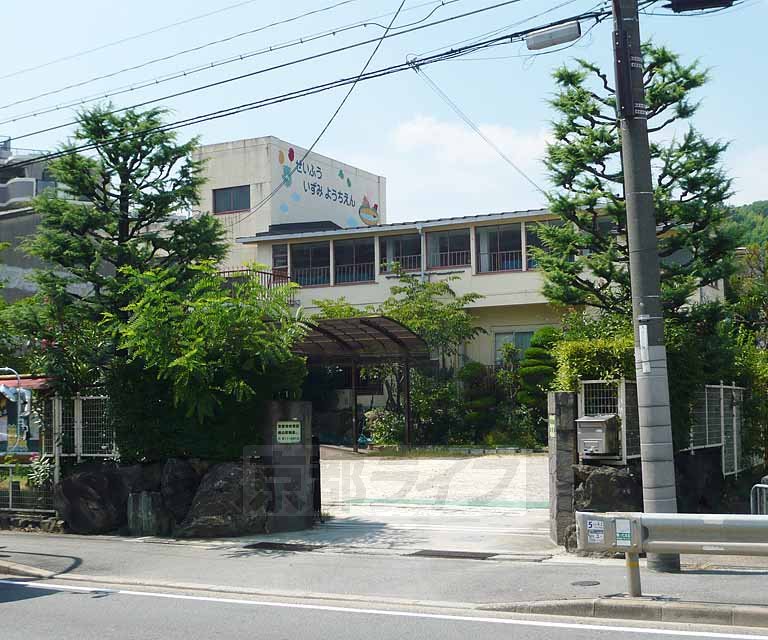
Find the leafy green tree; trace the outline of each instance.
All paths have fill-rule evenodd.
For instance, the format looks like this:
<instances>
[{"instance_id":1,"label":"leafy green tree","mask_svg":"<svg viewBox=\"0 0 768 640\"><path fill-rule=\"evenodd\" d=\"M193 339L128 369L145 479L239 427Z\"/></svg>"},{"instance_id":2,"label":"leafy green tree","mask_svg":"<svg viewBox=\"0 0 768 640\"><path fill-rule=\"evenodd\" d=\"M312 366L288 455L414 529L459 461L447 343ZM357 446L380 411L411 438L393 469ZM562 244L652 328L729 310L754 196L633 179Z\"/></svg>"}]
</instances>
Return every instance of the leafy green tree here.
<instances>
[{"instance_id":1,"label":"leafy green tree","mask_svg":"<svg viewBox=\"0 0 768 640\"><path fill-rule=\"evenodd\" d=\"M290 306L293 284L268 288L255 279L246 279L229 287L210 266L193 267L185 285L179 286L178 277L172 270L160 269L142 272L124 267L125 275L133 279L128 284L132 301L125 309L129 318L118 326L119 346L128 356L128 361L139 361L156 374L157 380L172 389L174 404L201 423L215 415L224 403L241 403L257 398L267 398L277 391L298 391L305 373L303 360L292 352L293 344L305 333L306 325Z\"/></svg>"},{"instance_id":2,"label":"leafy green tree","mask_svg":"<svg viewBox=\"0 0 768 640\"><path fill-rule=\"evenodd\" d=\"M577 59L575 67L558 69L554 75L558 90L551 103L558 115L553 125L553 142L548 145L545 163L555 189L550 196L550 208L565 224L537 226L544 249L533 251L545 276L544 294L552 301L566 306L586 305L613 312L630 313L631 301L625 200L623 196L620 127L616 112L616 96L607 73L588 61ZM697 286L718 281L732 273L732 253L737 241L725 225L728 212L725 203L731 193L731 181L720 166L727 144L706 139L691 126L679 135L674 130L694 116L698 107L691 94L706 84L709 75L696 63L684 65L677 54L649 42L642 47L646 63L644 76L654 182L654 199L661 266L663 305L668 312L680 310Z\"/></svg>"},{"instance_id":3,"label":"leafy green tree","mask_svg":"<svg viewBox=\"0 0 768 640\"><path fill-rule=\"evenodd\" d=\"M423 338L432 352L437 354L442 368L446 368L451 357L456 355L463 344L472 340L485 330L476 326L473 318L466 308L483 296L473 293L457 295L450 285L457 277L450 277L436 281L423 280L416 275L400 272L398 284L391 287L391 294L379 309L382 314L393 318Z\"/></svg>"},{"instance_id":4,"label":"leafy green tree","mask_svg":"<svg viewBox=\"0 0 768 640\"><path fill-rule=\"evenodd\" d=\"M38 293L14 321L21 332L36 341L36 363L41 370L56 377L60 386L69 392L98 382L115 355L113 327L101 322L104 314L121 321L127 318L126 306L134 299L127 283L134 274L158 268L168 269L181 284L198 263L219 260L227 253L220 224L210 215L190 217L187 212L199 203L198 190L203 181L201 164L190 156L198 141L178 142L174 132L157 130L163 123L163 109L112 114L109 106L85 110L78 117L78 128L65 150L79 143L96 145L92 156L73 152L50 163L49 170L66 193L66 198L46 191L33 202L42 219L36 234L25 243L26 250L50 266L37 273Z\"/></svg>"},{"instance_id":5,"label":"leafy green tree","mask_svg":"<svg viewBox=\"0 0 768 640\"><path fill-rule=\"evenodd\" d=\"M768 200L762 200L732 208L730 216L730 225L733 233L737 235L742 245L763 245L768 242Z\"/></svg>"},{"instance_id":6,"label":"leafy green tree","mask_svg":"<svg viewBox=\"0 0 768 640\"><path fill-rule=\"evenodd\" d=\"M754 334L756 341L763 347L768 346L768 240L764 243L747 246L739 259L738 271L730 278L727 296L736 322Z\"/></svg>"},{"instance_id":7,"label":"leafy green tree","mask_svg":"<svg viewBox=\"0 0 768 640\"><path fill-rule=\"evenodd\" d=\"M42 297L49 303L80 305L96 320L104 311L125 318L127 272L170 267L183 279L191 267L203 261L217 261L225 256L226 249L220 224L210 215L191 217L186 213L199 204L199 189L203 182L201 163L190 155L199 142L195 139L179 144L175 132L156 129L162 126L165 110L157 108L142 112L131 109L119 114L110 113L111 105L85 110L77 118L78 128L65 150L79 143L95 144L93 157L77 153L65 155L51 163L49 170L67 193L66 199L47 191L34 201L34 208L42 217L37 233L27 244L27 251L52 266L37 274Z\"/></svg>"}]
</instances>

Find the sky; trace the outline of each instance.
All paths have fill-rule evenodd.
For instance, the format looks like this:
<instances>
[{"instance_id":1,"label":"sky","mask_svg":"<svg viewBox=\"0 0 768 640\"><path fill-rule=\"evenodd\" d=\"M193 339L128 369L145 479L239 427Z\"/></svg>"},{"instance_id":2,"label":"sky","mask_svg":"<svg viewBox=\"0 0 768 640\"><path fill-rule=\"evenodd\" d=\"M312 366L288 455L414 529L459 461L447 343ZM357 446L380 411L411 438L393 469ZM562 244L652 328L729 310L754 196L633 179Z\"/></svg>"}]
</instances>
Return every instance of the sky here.
<instances>
[{"instance_id":1,"label":"sky","mask_svg":"<svg viewBox=\"0 0 768 640\"><path fill-rule=\"evenodd\" d=\"M14 147L54 150L74 131L71 126L29 136L24 135L72 121L72 102L135 87L111 98L115 106L122 107L358 42L379 37L399 4L399 0L296 0L292 2L181 0L115 2L108 0L37 1L33 13L25 2L7 3L2 12L4 61L0 75L0 136L15 138ZM387 220L391 222L537 208L545 204L542 194L508 164L452 111L414 71L408 71L359 84L314 151L387 177ZM768 91L764 73L768 56L762 48L768 16L767 0L747 0L740 6L710 15L673 15L659 4L641 19L641 35L678 52L686 63L696 60L710 70L711 80L696 96L703 102L692 124L708 137L729 142L724 165L734 180L734 205L768 198L768 125L764 114ZM612 76L610 20L594 26L594 21L584 20L581 29L588 34L569 48L534 57L518 42L429 66L426 73L535 184L549 189L542 161L554 113L548 103L555 90L551 71L578 56L596 62ZM595 0L519 0L514 3L384 40L369 69L402 63L410 56L446 50L465 40L493 32L510 33L582 13L604 4ZM171 109L168 119L177 120L358 74L376 44L367 45L156 103ZM307 148L329 120L347 89L343 88L180 129L181 139L198 135L204 144L271 135ZM422 25L499 4L504 0L407 0L394 27L417 22ZM204 66L209 68L163 82L150 82ZM309 36L329 32L336 33L302 43ZM366 26L337 30L366 20ZM271 26L308 12L312 15ZM53 112L22 118L55 107ZM234 60L211 68L211 62ZM268 48L298 42L275 51Z\"/></svg>"}]
</instances>

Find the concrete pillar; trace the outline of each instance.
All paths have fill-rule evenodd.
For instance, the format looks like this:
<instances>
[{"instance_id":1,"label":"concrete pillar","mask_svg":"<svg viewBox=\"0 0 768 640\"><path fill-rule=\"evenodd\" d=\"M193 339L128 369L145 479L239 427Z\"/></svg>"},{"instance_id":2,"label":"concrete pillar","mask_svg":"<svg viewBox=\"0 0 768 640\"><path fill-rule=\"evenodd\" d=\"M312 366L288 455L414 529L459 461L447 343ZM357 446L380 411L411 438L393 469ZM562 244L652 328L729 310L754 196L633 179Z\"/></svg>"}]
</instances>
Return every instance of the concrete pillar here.
<instances>
[{"instance_id":1,"label":"concrete pillar","mask_svg":"<svg viewBox=\"0 0 768 640\"><path fill-rule=\"evenodd\" d=\"M549 392L548 397L548 427L549 475L550 537L558 545L565 545L567 527L575 523L573 502L575 489L573 467L578 461L576 424L577 412L577 398L574 392Z\"/></svg>"},{"instance_id":2,"label":"concrete pillar","mask_svg":"<svg viewBox=\"0 0 768 640\"><path fill-rule=\"evenodd\" d=\"M313 523L313 490L311 469L312 403L302 401L273 401L267 404L266 420L262 428L264 446L261 450L264 454L264 461L272 473L270 479L272 499L269 528L272 532L298 530L311 527ZM298 439L289 443L279 442L277 435L277 422L299 422L300 426Z\"/></svg>"}]
</instances>

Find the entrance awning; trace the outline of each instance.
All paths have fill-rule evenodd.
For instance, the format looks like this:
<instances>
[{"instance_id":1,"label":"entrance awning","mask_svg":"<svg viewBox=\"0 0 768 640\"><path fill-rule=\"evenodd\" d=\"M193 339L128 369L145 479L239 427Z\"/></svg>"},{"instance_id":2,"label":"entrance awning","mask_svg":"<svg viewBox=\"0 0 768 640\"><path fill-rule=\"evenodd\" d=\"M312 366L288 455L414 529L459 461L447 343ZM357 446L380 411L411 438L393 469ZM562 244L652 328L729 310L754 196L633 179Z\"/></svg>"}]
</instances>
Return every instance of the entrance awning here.
<instances>
[{"instance_id":1,"label":"entrance awning","mask_svg":"<svg viewBox=\"0 0 768 640\"><path fill-rule=\"evenodd\" d=\"M394 319L383 316L367 316L361 317L315 320L315 324L303 340L294 346L294 352L307 357L309 364L380 364L399 361L412 363L429 360L429 349L422 338Z\"/></svg>"}]
</instances>

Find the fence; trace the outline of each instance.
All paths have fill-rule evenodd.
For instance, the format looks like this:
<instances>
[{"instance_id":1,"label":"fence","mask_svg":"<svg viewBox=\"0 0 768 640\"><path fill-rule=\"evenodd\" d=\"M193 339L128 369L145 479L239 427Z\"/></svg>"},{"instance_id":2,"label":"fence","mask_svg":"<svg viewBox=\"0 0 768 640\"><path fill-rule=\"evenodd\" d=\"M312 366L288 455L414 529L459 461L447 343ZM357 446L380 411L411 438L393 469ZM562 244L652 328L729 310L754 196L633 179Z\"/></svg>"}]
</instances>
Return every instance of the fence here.
<instances>
[{"instance_id":1,"label":"fence","mask_svg":"<svg viewBox=\"0 0 768 640\"><path fill-rule=\"evenodd\" d=\"M53 485L50 481L37 485L30 479L31 465L23 464L2 464L0 468L0 510L5 511L28 512L53 512Z\"/></svg>"},{"instance_id":2,"label":"fence","mask_svg":"<svg viewBox=\"0 0 768 640\"><path fill-rule=\"evenodd\" d=\"M85 458L112 457L115 453L115 434L108 417L108 404L106 396L78 396L66 398L57 396L48 400L51 404L49 414L51 419L50 426L53 437L54 454L57 460L61 457L74 458L79 462Z\"/></svg>"},{"instance_id":3,"label":"fence","mask_svg":"<svg viewBox=\"0 0 768 640\"><path fill-rule=\"evenodd\" d=\"M691 451L712 447L721 447L723 476L734 475L753 466L754 461L745 456L742 445L744 388L721 383L717 385L706 385L695 396L692 408L692 418L687 445L677 451ZM616 382L601 380L586 380L580 382L578 397L578 417L614 413L619 416L620 424L621 462L640 457L640 433L636 382L624 380Z\"/></svg>"}]
</instances>

